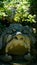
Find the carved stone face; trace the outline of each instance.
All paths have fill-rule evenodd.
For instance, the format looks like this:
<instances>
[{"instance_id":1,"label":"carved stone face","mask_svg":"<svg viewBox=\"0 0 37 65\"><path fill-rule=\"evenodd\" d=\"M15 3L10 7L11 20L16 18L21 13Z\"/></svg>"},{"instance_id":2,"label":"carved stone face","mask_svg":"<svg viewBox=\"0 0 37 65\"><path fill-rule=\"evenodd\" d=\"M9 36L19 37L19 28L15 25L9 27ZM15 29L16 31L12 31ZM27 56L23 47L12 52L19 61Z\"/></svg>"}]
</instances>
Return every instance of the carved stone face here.
<instances>
[{"instance_id":1,"label":"carved stone face","mask_svg":"<svg viewBox=\"0 0 37 65\"><path fill-rule=\"evenodd\" d=\"M9 28L7 29L6 36L5 34L3 40L4 42L2 46L5 47L5 52L9 54L20 55L24 55L29 52L30 52L31 46L32 45L33 46L35 42L35 37L34 39L33 33L31 28L27 26L23 26L19 24L11 24Z\"/></svg>"},{"instance_id":2,"label":"carved stone face","mask_svg":"<svg viewBox=\"0 0 37 65\"><path fill-rule=\"evenodd\" d=\"M29 37L25 35L21 34L18 34L13 37L13 38L6 46L5 52L10 54L19 55L23 55L28 52L30 51L30 45L31 43Z\"/></svg>"}]
</instances>

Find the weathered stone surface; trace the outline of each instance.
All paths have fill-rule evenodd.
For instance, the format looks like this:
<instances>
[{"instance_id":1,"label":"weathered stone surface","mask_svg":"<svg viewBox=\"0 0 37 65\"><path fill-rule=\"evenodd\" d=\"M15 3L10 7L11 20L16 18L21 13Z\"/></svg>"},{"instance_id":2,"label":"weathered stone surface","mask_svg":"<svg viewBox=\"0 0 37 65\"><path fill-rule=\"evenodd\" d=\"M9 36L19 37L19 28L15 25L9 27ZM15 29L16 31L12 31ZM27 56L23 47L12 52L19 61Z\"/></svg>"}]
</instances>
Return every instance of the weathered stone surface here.
<instances>
[{"instance_id":1,"label":"weathered stone surface","mask_svg":"<svg viewBox=\"0 0 37 65\"><path fill-rule=\"evenodd\" d=\"M0 49L2 49L2 46L5 49L5 53L11 54L10 55L18 55L21 56L21 55L25 55L25 59L28 60L30 62L32 59L30 55L26 56L25 54L30 53L30 52L32 49L31 49L31 44L33 49L34 48L34 44L35 44L35 38L33 34L33 32L32 29L27 26L23 26L19 24L12 24L8 28L6 28L6 30L4 30L4 32L2 33L2 36L3 38L0 38L0 41L1 43L0 43ZM0 58L2 58L2 60L4 60L4 62L8 62L12 60L12 57L9 56L2 56ZM12 65L25 65L26 64L14 63L12 62ZM2 39L3 39L3 43L2 43ZM17 32L20 32L20 33ZM21 34L20 33L21 33ZM5 48L4 47L5 47ZM31 50L30 49L31 49ZM32 52L31 52L32 53ZM20 61L20 60L19 60ZM5 65L6 65L6 64Z\"/></svg>"}]
</instances>

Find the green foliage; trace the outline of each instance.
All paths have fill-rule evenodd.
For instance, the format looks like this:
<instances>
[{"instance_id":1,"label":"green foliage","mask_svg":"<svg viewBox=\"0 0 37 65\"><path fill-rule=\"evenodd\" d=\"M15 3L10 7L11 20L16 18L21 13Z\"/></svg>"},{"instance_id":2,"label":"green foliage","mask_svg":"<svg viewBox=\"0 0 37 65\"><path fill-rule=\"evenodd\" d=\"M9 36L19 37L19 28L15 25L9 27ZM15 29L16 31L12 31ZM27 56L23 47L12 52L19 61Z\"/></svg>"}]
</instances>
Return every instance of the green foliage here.
<instances>
[{"instance_id":1,"label":"green foliage","mask_svg":"<svg viewBox=\"0 0 37 65\"><path fill-rule=\"evenodd\" d=\"M4 4L1 0L0 3L0 18L1 20L3 16L6 16L6 13L3 11L5 11L4 6Z\"/></svg>"},{"instance_id":2,"label":"green foliage","mask_svg":"<svg viewBox=\"0 0 37 65\"><path fill-rule=\"evenodd\" d=\"M28 22L32 22L30 23L35 22L36 22L35 19L35 15L36 14L32 15L29 13L30 3L28 0L14 0L16 1L12 0L4 0L3 2L4 4L2 8L2 10L0 10L0 18L2 18L2 16L7 16L8 18L7 17L8 21L13 22L13 20L16 22L24 22L22 21L26 22L24 21ZM1 13L2 13L2 14L1 15Z\"/></svg>"},{"instance_id":3,"label":"green foliage","mask_svg":"<svg viewBox=\"0 0 37 65\"><path fill-rule=\"evenodd\" d=\"M27 0L30 2L30 6L31 14L36 14L37 16L37 0Z\"/></svg>"}]
</instances>

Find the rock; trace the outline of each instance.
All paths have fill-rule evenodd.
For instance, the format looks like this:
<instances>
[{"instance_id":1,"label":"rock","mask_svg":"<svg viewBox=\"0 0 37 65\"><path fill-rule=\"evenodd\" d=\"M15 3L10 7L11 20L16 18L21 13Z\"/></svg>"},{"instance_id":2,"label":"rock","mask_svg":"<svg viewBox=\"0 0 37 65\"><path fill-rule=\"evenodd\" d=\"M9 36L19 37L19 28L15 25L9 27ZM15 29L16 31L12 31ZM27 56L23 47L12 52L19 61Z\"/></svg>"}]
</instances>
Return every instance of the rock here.
<instances>
[{"instance_id":1,"label":"rock","mask_svg":"<svg viewBox=\"0 0 37 65\"><path fill-rule=\"evenodd\" d=\"M28 53L28 54L24 56L24 59L28 61L31 61L33 58L34 57L29 54L31 53Z\"/></svg>"},{"instance_id":2,"label":"rock","mask_svg":"<svg viewBox=\"0 0 37 65\"><path fill-rule=\"evenodd\" d=\"M9 62L13 59L12 58L11 56L6 54L7 55L2 55L0 56L0 60L2 60L4 62Z\"/></svg>"}]
</instances>

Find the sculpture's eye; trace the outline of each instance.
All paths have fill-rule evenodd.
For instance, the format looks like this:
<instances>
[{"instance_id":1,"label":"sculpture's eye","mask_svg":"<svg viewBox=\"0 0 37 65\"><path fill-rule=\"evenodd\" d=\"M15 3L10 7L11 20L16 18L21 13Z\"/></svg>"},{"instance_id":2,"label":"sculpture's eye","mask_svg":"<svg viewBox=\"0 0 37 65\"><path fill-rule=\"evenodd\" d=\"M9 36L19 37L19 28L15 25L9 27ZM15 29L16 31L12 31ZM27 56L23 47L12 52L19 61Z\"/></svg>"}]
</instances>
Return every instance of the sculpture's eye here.
<instances>
[{"instance_id":1,"label":"sculpture's eye","mask_svg":"<svg viewBox=\"0 0 37 65\"><path fill-rule=\"evenodd\" d=\"M16 36L13 38L18 39Z\"/></svg>"},{"instance_id":2,"label":"sculpture's eye","mask_svg":"<svg viewBox=\"0 0 37 65\"><path fill-rule=\"evenodd\" d=\"M16 35L14 38L14 39L19 40L23 40L24 39L22 35Z\"/></svg>"},{"instance_id":3,"label":"sculpture's eye","mask_svg":"<svg viewBox=\"0 0 37 65\"><path fill-rule=\"evenodd\" d=\"M24 40L24 36L20 34L19 34L15 36L15 40L16 39L21 41L22 40Z\"/></svg>"}]
</instances>

